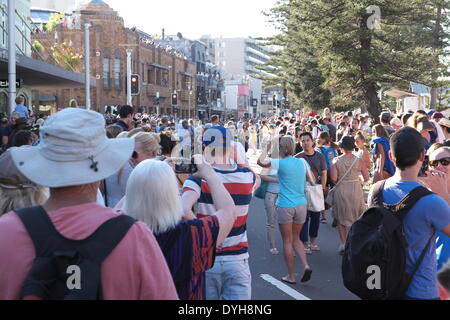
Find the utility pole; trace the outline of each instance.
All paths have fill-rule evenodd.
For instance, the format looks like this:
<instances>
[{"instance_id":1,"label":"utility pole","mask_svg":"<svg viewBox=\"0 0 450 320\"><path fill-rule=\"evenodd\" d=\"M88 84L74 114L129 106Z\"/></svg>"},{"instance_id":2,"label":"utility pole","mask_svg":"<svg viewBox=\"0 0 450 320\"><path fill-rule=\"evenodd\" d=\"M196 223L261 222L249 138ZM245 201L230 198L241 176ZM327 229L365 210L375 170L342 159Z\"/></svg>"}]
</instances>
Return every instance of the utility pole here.
<instances>
[{"instance_id":1,"label":"utility pole","mask_svg":"<svg viewBox=\"0 0 450 320\"><path fill-rule=\"evenodd\" d=\"M188 85L189 91L189 98L188 96L189 104L189 119L191 119L191 99L192 91L191 84L191 80L189 80L189 87Z\"/></svg>"},{"instance_id":2,"label":"utility pole","mask_svg":"<svg viewBox=\"0 0 450 320\"><path fill-rule=\"evenodd\" d=\"M9 115L11 115L15 107L16 91L16 57L15 20L15 0L8 0L8 85Z\"/></svg>"},{"instance_id":3,"label":"utility pole","mask_svg":"<svg viewBox=\"0 0 450 320\"><path fill-rule=\"evenodd\" d=\"M157 106L157 114L159 117L160 113L160 92L156 92Z\"/></svg>"},{"instance_id":4,"label":"utility pole","mask_svg":"<svg viewBox=\"0 0 450 320\"><path fill-rule=\"evenodd\" d=\"M85 34L84 32L85 38L85 93L86 109L89 110L91 109L91 105L90 86L90 33L89 29L91 26L91 24L86 22L85 27Z\"/></svg>"},{"instance_id":5,"label":"utility pole","mask_svg":"<svg viewBox=\"0 0 450 320\"><path fill-rule=\"evenodd\" d=\"M132 106L132 102L131 85L131 72L132 74L131 67L131 55L133 51L132 49L128 49L126 50L127 56L127 105Z\"/></svg>"}]
</instances>

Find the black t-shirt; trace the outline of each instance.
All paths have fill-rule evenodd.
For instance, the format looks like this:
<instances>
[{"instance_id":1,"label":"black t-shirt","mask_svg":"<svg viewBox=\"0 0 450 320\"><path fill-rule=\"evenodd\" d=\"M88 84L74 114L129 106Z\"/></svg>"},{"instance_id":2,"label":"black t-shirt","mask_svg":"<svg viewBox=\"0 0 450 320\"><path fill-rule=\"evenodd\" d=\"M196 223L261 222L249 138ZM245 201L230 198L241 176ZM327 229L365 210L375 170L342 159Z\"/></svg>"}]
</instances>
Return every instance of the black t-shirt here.
<instances>
[{"instance_id":1,"label":"black t-shirt","mask_svg":"<svg viewBox=\"0 0 450 320\"><path fill-rule=\"evenodd\" d=\"M325 158L323 154L315 150L314 154L312 155L307 155L303 152L296 156L298 158L302 158L306 160L310 166L311 170L317 181L318 184L319 182L320 184L322 171L328 170Z\"/></svg>"},{"instance_id":2,"label":"black t-shirt","mask_svg":"<svg viewBox=\"0 0 450 320\"><path fill-rule=\"evenodd\" d=\"M328 124L327 126L329 129L329 134L333 141L336 141L336 136L337 130L335 126L331 124Z\"/></svg>"},{"instance_id":3,"label":"black t-shirt","mask_svg":"<svg viewBox=\"0 0 450 320\"><path fill-rule=\"evenodd\" d=\"M302 149L301 143L296 143L295 152L295 154L299 154L299 153L303 152L303 147Z\"/></svg>"}]
</instances>

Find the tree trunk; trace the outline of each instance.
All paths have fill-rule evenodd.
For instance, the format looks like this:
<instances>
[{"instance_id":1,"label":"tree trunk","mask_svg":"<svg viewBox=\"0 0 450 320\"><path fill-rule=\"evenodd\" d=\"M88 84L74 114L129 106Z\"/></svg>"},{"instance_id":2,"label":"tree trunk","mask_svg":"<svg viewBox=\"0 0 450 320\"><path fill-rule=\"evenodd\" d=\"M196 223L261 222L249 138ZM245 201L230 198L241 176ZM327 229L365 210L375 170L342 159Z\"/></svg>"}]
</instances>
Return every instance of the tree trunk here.
<instances>
[{"instance_id":1,"label":"tree trunk","mask_svg":"<svg viewBox=\"0 0 450 320\"><path fill-rule=\"evenodd\" d=\"M380 121L379 117L381 113L381 106L378 94L379 87L375 81L371 80L366 80L366 79L370 72L370 67L369 54L370 50L372 50L371 46L372 40L370 33L366 33L360 37L360 41L361 47L360 51L361 59L360 65L363 93L368 106L367 109L369 114L372 118L374 123L378 124ZM369 17L368 15L364 15L360 20L360 28L363 30L368 30L367 21Z\"/></svg>"},{"instance_id":2,"label":"tree trunk","mask_svg":"<svg viewBox=\"0 0 450 320\"><path fill-rule=\"evenodd\" d=\"M364 90L364 95L368 105L368 112L372 118L374 122L374 123L379 124L380 122L379 115L380 117L381 111L381 106L380 101L378 95L378 88L377 84L373 82L368 82L364 87L363 92Z\"/></svg>"}]
</instances>

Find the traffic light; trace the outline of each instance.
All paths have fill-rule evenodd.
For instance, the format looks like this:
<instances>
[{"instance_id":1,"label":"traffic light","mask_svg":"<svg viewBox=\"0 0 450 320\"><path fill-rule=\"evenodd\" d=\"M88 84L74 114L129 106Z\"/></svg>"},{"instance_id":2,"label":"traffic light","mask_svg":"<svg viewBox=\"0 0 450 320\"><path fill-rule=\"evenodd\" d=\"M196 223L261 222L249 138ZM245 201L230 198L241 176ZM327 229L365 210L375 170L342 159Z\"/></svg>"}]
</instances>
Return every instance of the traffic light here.
<instances>
[{"instance_id":1,"label":"traffic light","mask_svg":"<svg viewBox=\"0 0 450 320\"><path fill-rule=\"evenodd\" d=\"M174 93L173 95L172 93L172 105L174 106L178 105L178 94Z\"/></svg>"},{"instance_id":2,"label":"traffic light","mask_svg":"<svg viewBox=\"0 0 450 320\"><path fill-rule=\"evenodd\" d=\"M139 95L140 91L140 79L139 75L132 75L131 78L131 94L134 95Z\"/></svg>"},{"instance_id":3,"label":"traffic light","mask_svg":"<svg viewBox=\"0 0 450 320\"><path fill-rule=\"evenodd\" d=\"M275 95L273 95L273 106L276 106L277 104L277 96Z\"/></svg>"}]
</instances>

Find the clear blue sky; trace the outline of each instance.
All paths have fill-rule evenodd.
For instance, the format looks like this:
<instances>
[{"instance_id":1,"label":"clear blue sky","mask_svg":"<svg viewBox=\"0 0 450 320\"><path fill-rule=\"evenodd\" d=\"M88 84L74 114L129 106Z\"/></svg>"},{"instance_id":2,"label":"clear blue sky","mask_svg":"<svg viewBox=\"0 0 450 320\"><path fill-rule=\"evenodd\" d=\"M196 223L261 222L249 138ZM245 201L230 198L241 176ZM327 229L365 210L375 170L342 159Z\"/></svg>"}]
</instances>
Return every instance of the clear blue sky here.
<instances>
[{"instance_id":1,"label":"clear blue sky","mask_svg":"<svg viewBox=\"0 0 450 320\"><path fill-rule=\"evenodd\" d=\"M135 26L144 31L151 34L160 34L163 27L167 34L173 35L180 31L186 38L198 38L208 33L214 37L251 37L273 35L275 31L262 13L274 6L277 0L194 0L190 1L182 0L104 0L124 18L126 26L131 27Z\"/></svg>"}]
</instances>

